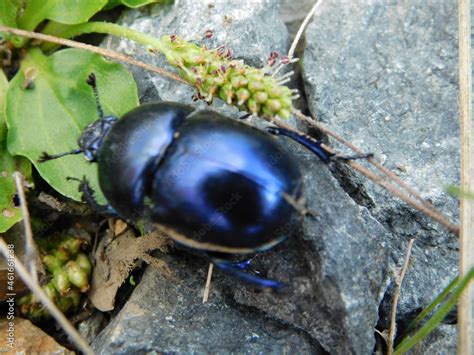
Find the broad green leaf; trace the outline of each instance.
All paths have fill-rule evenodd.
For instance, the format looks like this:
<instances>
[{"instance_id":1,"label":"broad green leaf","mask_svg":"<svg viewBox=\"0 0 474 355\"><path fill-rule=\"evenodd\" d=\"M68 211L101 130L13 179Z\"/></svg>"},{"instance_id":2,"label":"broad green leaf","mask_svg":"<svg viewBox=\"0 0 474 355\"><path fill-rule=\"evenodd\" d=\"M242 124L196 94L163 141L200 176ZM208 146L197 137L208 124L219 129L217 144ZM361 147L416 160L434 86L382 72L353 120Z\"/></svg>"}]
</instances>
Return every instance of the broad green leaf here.
<instances>
[{"instance_id":1,"label":"broad green leaf","mask_svg":"<svg viewBox=\"0 0 474 355\"><path fill-rule=\"evenodd\" d=\"M26 8L19 18L18 23L21 29L33 30L43 21L47 19L66 24L77 24L86 22L95 14L102 9L108 0L28 0Z\"/></svg>"},{"instance_id":2,"label":"broad green leaf","mask_svg":"<svg viewBox=\"0 0 474 355\"><path fill-rule=\"evenodd\" d=\"M100 202L105 202L98 186L96 164L87 163L81 155L69 156L39 164L37 160L44 151L52 154L70 151L77 148L77 141L85 126L97 119L98 115L94 97L92 90L85 81L90 72L94 72L97 78L98 90L105 115L115 115L119 117L138 105L137 87L131 74L119 64L107 61L98 55L78 49L67 49L56 52L50 56L44 56L39 49L31 49L22 62L20 69L11 82L7 92L6 113L8 128L8 148L12 154L22 155L30 159L41 175L51 186L64 195L80 201L77 182L65 180L69 177L81 178L85 175L90 181ZM26 76L30 77L30 86Z\"/></svg>"},{"instance_id":3,"label":"broad green leaf","mask_svg":"<svg viewBox=\"0 0 474 355\"><path fill-rule=\"evenodd\" d=\"M10 0L3 0L1 1L0 2L0 24L7 26L14 27L16 27L16 20L19 9L19 8L15 3Z\"/></svg>"},{"instance_id":4,"label":"broad green leaf","mask_svg":"<svg viewBox=\"0 0 474 355\"><path fill-rule=\"evenodd\" d=\"M107 4L104 9L110 9L115 7L119 5L123 5L128 7L131 8L136 8L152 3L161 2L159 3L164 3L164 2L168 3L171 1L167 0L109 0Z\"/></svg>"},{"instance_id":5,"label":"broad green leaf","mask_svg":"<svg viewBox=\"0 0 474 355\"><path fill-rule=\"evenodd\" d=\"M17 15L20 9L20 6L12 0L0 0L0 24L11 27L17 27ZM11 34L5 33L0 33L0 37L9 42L11 42L16 46L20 46L22 42L26 42L23 38L15 36Z\"/></svg>"},{"instance_id":6,"label":"broad green leaf","mask_svg":"<svg viewBox=\"0 0 474 355\"><path fill-rule=\"evenodd\" d=\"M8 82L2 70L0 70L0 233L4 233L7 230L22 218L20 209L15 206L13 200L16 193L15 185L12 174L17 170L23 173L27 179L31 174L31 165L26 159L19 157L13 158L8 152L6 146L6 127L4 114L5 98Z\"/></svg>"}]
</instances>

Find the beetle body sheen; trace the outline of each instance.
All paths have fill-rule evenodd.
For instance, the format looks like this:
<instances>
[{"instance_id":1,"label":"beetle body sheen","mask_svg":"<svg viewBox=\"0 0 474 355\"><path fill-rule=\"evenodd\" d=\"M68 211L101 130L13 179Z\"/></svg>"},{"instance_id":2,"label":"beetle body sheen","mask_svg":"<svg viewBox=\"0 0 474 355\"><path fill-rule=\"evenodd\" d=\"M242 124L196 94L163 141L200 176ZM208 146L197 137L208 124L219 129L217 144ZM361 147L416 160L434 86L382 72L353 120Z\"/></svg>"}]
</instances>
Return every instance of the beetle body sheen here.
<instances>
[{"instance_id":1,"label":"beetle body sheen","mask_svg":"<svg viewBox=\"0 0 474 355\"><path fill-rule=\"evenodd\" d=\"M171 229L175 232L170 235L176 242L195 249L235 254L246 254L267 249L283 241L299 222L297 212L291 202L301 198L302 180L300 171L293 156L283 149L273 136L243 123L225 117L213 111L194 111L191 107L176 103L162 102L139 106L114 123L106 133L98 149L99 184L111 207L122 217L129 220L144 216Z\"/></svg>"}]
</instances>

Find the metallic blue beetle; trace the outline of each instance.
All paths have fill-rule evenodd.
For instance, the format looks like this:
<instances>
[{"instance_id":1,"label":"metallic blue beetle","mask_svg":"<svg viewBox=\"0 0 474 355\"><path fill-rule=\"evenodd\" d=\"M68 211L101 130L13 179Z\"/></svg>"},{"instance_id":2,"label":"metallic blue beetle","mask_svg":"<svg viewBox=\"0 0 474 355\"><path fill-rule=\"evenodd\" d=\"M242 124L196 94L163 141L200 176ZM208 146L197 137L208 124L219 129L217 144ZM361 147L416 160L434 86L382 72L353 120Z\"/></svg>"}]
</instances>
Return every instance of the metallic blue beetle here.
<instances>
[{"instance_id":1,"label":"metallic blue beetle","mask_svg":"<svg viewBox=\"0 0 474 355\"><path fill-rule=\"evenodd\" d=\"M265 132L238 121L233 120L212 111L195 111L192 107L178 103L164 102L142 105L130 111L119 120L113 116L104 116L98 97L95 78L92 73L87 81L94 91L99 112L99 119L86 127L78 141L79 149L66 153L51 155L44 153L39 161L45 161L71 154L83 153L87 160L98 163L99 184L110 205L106 206L98 205L94 199L92 190L84 178L80 185L84 200L102 213L113 212L125 220L133 221L139 218L148 218L164 227L174 241L190 248L206 252L217 267L243 280L263 287L278 288L283 285L280 281L264 279L243 271L249 263L234 263L216 255L246 255L266 250L282 242L300 223L298 204L302 196L302 176L293 156L283 149L275 138ZM314 152L326 163L331 156L319 144L293 132L278 128L270 128L270 133L285 135L301 143Z\"/></svg>"}]
</instances>

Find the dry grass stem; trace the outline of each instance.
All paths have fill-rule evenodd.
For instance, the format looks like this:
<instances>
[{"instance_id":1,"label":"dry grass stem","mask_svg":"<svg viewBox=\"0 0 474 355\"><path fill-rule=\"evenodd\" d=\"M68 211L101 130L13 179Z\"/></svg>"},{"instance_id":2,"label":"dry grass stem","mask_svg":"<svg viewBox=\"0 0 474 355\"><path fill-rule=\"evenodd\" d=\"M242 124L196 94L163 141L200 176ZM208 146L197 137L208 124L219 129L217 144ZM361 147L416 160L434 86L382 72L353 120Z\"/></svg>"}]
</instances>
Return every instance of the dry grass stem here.
<instances>
[{"instance_id":1,"label":"dry grass stem","mask_svg":"<svg viewBox=\"0 0 474 355\"><path fill-rule=\"evenodd\" d=\"M203 299L203 304L206 303L207 303L209 297L211 281L212 278L213 268L214 265L211 263L210 262L209 267L206 282L204 290Z\"/></svg>"},{"instance_id":2,"label":"dry grass stem","mask_svg":"<svg viewBox=\"0 0 474 355\"><path fill-rule=\"evenodd\" d=\"M38 269L37 264L39 257L35 242L34 243L29 213L26 200L24 188L24 184L25 180L22 174L18 172L14 172L13 175L16 185L16 189L19 199L22 213L24 230L25 240L25 261L29 272L32 278L34 278L37 282L37 273Z\"/></svg>"},{"instance_id":3,"label":"dry grass stem","mask_svg":"<svg viewBox=\"0 0 474 355\"><path fill-rule=\"evenodd\" d=\"M404 183L392 172L382 166L373 159L367 160L385 174L387 179L395 182L413 195L419 202L395 189L381 178L377 177L359 164L349 160L348 164L356 170L363 174L376 183L385 188L404 201L415 208L426 214L443 225L449 230L455 234L459 234L459 228L451 222L432 206L421 198L414 190ZM22 36L33 38L60 44L67 46L88 50L105 56L114 59L138 66L183 83L187 83L176 75L158 67L152 66L116 52L73 41L33 32L20 30L4 26L0 26L0 32L7 32ZM310 125L333 137L356 152L362 151L335 133L323 127L297 110L292 110L295 116ZM282 128L289 129L300 134L304 133L280 122L272 119L271 122Z\"/></svg>"},{"instance_id":4,"label":"dry grass stem","mask_svg":"<svg viewBox=\"0 0 474 355\"><path fill-rule=\"evenodd\" d=\"M301 24L293 41L288 53L288 58L292 59L298 43L300 40L310 20L316 11L323 1L324 0L317 0Z\"/></svg>"},{"instance_id":5,"label":"dry grass stem","mask_svg":"<svg viewBox=\"0 0 474 355\"><path fill-rule=\"evenodd\" d=\"M58 44L69 47L82 49L99 54L105 57L137 66L149 71L155 72L161 75L175 80L182 83L189 84L177 75L155 66L136 60L134 58L121 54L117 52L82 43L75 41L35 32L22 30L0 25L0 32L6 32L25 37Z\"/></svg>"},{"instance_id":6,"label":"dry grass stem","mask_svg":"<svg viewBox=\"0 0 474 355\"><path fill-rule=\"evenodd\" d=\"M473 177L474 173L472 143L473 138L472 125L472 82L471 59L471 37L470 0L458 0L459 22L459 99L461 166L461 190L466 191L474 191ZM465 276L474 265L474 215L473 199L461 198L460 210L461 221L460 244L460 277ZM465 290L461 296L458 309L458 345L457 350L458 354L465 355L473 353L473 308L472 304L473 296L472 283Z\"/></svg>"},{"instance_id":7,"label":"dry grass stem","mask_svg":"<svg viewBox=\"0 0 474 355\"><path fill-rule=\"evenodd\" d=\"M409 263L412 248L414 239L410 239L402 268L399 275L395 275L395 284L391 314L390 325L388 337L387 354L392 355L394 348L393 350L394 341L396 333L396 314L398 301L400 293L401 286L407 270Z\"/></svg>"}]
</instances>

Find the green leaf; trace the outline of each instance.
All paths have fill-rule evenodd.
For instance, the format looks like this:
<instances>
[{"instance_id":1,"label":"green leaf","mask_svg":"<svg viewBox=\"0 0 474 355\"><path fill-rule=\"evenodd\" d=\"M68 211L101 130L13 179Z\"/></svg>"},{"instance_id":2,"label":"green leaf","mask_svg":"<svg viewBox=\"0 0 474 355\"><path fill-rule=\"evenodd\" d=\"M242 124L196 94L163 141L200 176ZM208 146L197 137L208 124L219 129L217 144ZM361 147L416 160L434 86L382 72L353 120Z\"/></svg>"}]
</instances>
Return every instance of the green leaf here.
<instances>
[{"instance_id":1,"label":"green leaf","mask_svg":"<svg viewBox=\"0 0 474 355\"><path fill-rule=\"evenodd\" d=\"M0 0L0 24L11 27L17 27L17 15L21 7L12 0ZM1 33L0 37L7 41L12 42L15 46L19 46L20 42L24 42L24 39L7 33Z\"/></svg>"},{"instance_id":2,"label":"green leaf","mask_svg":"<svg viewBox=\"0 0 474 355\"><path fill-rule=\"evenodd\" d=\"M52 154L70 151L77 148L77 141L86 125L96 120L98 115L94 97L92 90L85 81L90 72L95 72L100 99L105 115L115 115L119 117L138 105L137 87L131 74L119 64L107 61L98 55L78 49L67 49L56 52L50 56L44 56L39 49L31 49L23 61L19 71L12 81L7 92L6 115L8 127L8 149L14 154L25 156L31 160L41 175L51 186L64 195L80 201L77 182L66 181L67 177L81 178L87 176L96 192L99 202L103 203L104 199L98 187L96 164L90 164L80 155L69 156L39 164L37 160L44 151ZM25 74L33 80L29 86Z\"/></svg>"},{"instance_id":3,"label":"green leaf","mask_svg":"<svg viewBox=\"0 0 474 355\"><path fill-rule=\"evenodd\" d=\"M8 82L3 72L0 69L0 233L3 233L22 218L21 210L14 205L13 198L16 193L16 189L14 180L12 176L13 172L20 171L28 179L31 175L31 165L26 159L17 157L17 158L12 157L8 152L6 146L6 127L4 114L6 90L8 86Z\"/></svg>"},{"instance_id":4,"label":"green leaf","mask_svg":"<svg viewBox=\"0 0 474 355\"><path fill-rule=\"evenodd\" d=\"M7 26L14 27L16 27L16 20L19 9L19 8L15 3L10 0L3 0L1 1L0 2L0 24Z\"/></svg>"},{"instance_id":5,"label":"green leaf","mask_svg":"<svg viewBox=\"0 0 474 355\"><path fill-rule=\"evenodd\" d=\"M47 19L66 24L77 24L86 22L95 14L102 9L107 2L107 0L96 0L92 1L88 0L29 0L24 11L21 15L18 21L19 27L28 30L33 30L43 21Z\"/></svg>"},{"instance_id":6,"label":"green leaf","mask_svg":"<svg viewBox=\"0 0 474 355\"><path fill-rule=\"evenodd\" d=\"M152 3L162 2L160 3L166 2L170 2L167 0L109 0L107 4L104 9L110 9L115 7L119 5L123 5L128 7L131 8L136 8Z\"/></svg>"},{"instance_id":7,"label":"green leaf","mask_svg":"<svg viewBox=\"0 0 474 355\"><path fill-rule=\"evenodd\" d=\"M464 191L458 186L452 185L448 185L450 186L445 187L446 192L450 195L455 197L459 199L463 198L468 199L474 199L474 192Z\"/></svg>"},{"instance_id":8,"label":"green leaf","mask_svg":"<svg viewBox=\"0 0 474 355\"><path fill-rule=\"evenodd\" d=\"M394 354L403 354L419 343L431 333L443 320L446 316L457 303L462 293L474 278L474 267L461 279L457 278L447 287L451 290L450 296L442 303L440 297L437 297L437 301L440 305L438 309L416 333L409 336L405 336L395 349ZM446 295L447 293L445 289L441 295ZM432 307L433 305L428 306Z\"/></svg>"}]
</instances>

